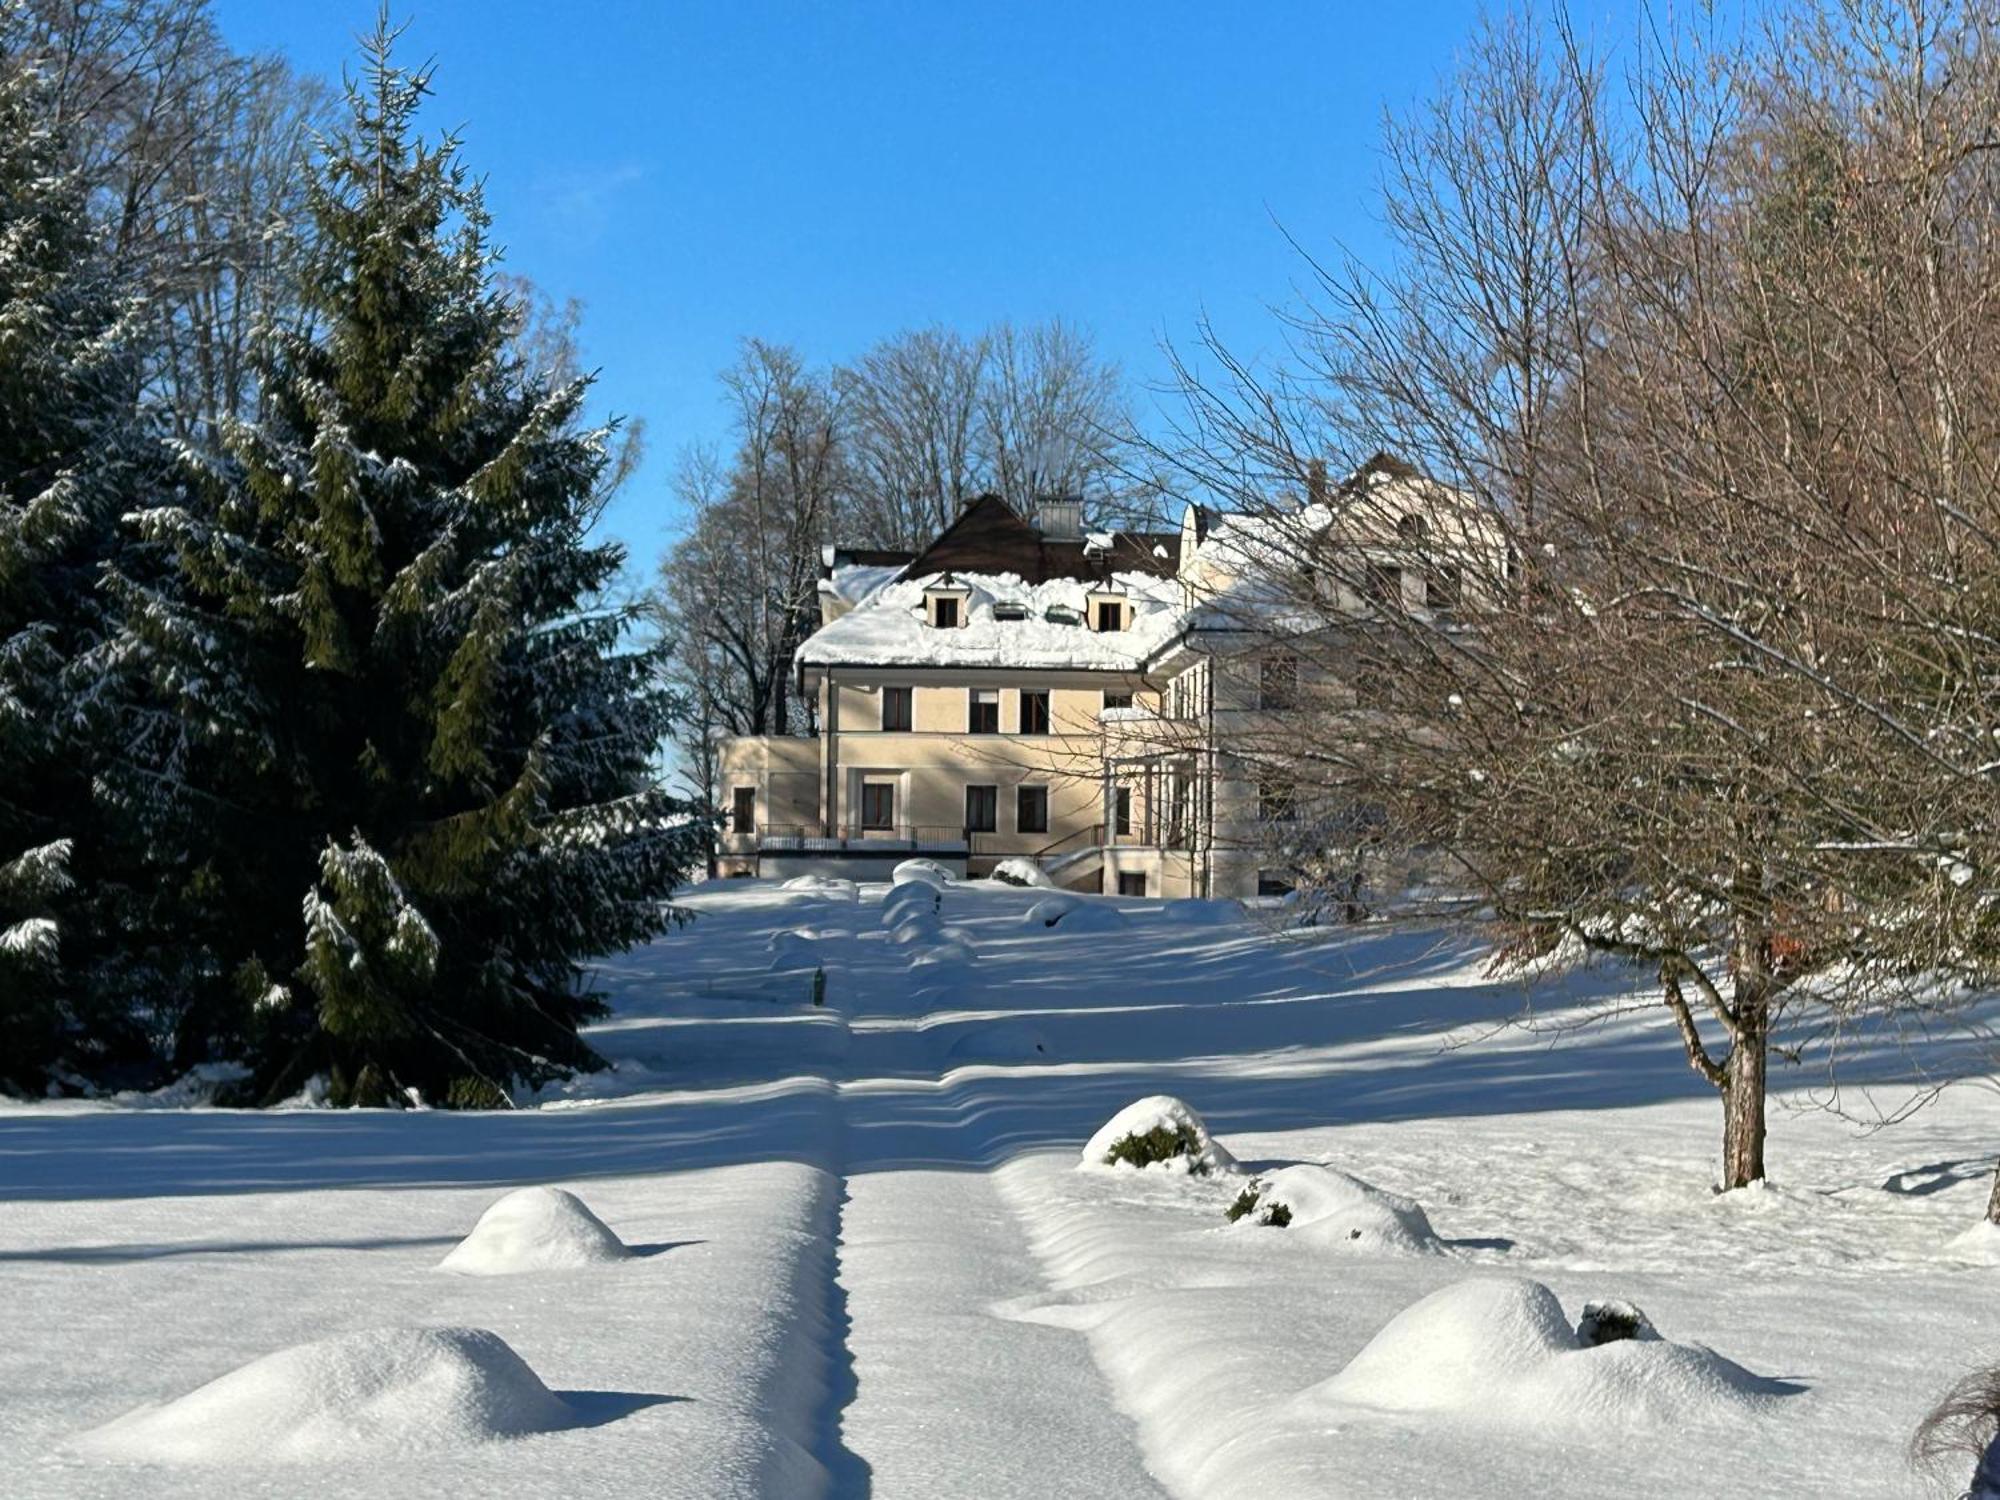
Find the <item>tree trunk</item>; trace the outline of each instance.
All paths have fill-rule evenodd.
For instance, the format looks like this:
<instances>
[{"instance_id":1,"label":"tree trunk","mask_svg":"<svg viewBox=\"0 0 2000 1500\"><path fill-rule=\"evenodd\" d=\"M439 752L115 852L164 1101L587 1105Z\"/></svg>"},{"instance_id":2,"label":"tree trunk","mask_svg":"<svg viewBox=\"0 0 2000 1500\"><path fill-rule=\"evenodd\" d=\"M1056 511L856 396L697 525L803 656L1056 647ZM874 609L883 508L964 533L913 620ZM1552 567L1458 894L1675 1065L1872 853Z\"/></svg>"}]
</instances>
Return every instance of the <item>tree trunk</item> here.
<instances>
[{"instance_id":1,"label":"tree trunk","mask_svg":"<svg viewBox=\"0 0 2000 1500\"><path fill-rule=\"evenodd\" d=\"M1747 986L1740 982L1733 1006L1738 1031L1724 1065L1722 1092L1725 1119L1722 1185L1725 1190L1740 1188L1765 1177L1764 1152L1766 1129L1766 1082L1769 999L1761 982L1753 979Z\"/></svg>"}]
</instances>

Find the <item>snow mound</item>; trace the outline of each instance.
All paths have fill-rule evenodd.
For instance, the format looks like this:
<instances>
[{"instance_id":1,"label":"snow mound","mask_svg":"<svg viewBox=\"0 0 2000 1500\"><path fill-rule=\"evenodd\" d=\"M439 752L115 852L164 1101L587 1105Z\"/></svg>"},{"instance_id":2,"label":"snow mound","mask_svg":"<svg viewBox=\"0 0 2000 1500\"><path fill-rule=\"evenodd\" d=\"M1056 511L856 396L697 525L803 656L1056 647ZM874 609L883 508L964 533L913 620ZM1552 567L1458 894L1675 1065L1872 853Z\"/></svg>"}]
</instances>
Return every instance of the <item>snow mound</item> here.
<instances>
[{"instance_id":1,"label":"snow mound","mask_svg":"<svg viewBox=\"0 0 2000 1500\"><path fill-rule=\"evenodd\" d=\"M1161 909L1165 920L1178 925L1193 927L1209 927L1235 924L1241 921L1245 915L1243 907L1237 901L1220 899L1184 898L1166 902Z\"/></svg>"},{"instance_id":2,"label":"snow mound","mask_svg":"<svg viewBox=\"0 0 2000 1500\"><path fill-rule=\"evenodd\" d=\"M778 930L766 941L766 949L773 957L770 967L774 969L813 967L819 963L819 945L813 934L802 930Z\"/></svg>"},{"instance_id":3,"label":"snow mound","mask_svg":"<svg viewBox=\"0 0 2000 1500\"><path fill-rule=\"evenodd\" d=\"M538 1271L575 1269L626 1259L631 1251L574 1193L538 1185L507 1194L486 1210L470 1234L437 1265L439 1270L471 1275L499 1275Z\"/></svg>"},{"instance_id":4,"label":"snow mound","mask_svg":"<svg viewBox=\"0 0 2000 1500\"><path fill-rule=\"evenodd\" d=\"M1021 920L1024 926L1042 928L1054 926L1061 918L1081 907L1083 903L1080 897L1065 893L1051 896L1035 902L1022 916Z\"/></svg>"},{"instance_id":5,"label":"snow mound","mask_svg":"<svg viewBox=\"0 0 2000 1500\"><path fill-rule=\"evenodd\" d=\"M1983 1219L1949 1240L1944 1250L1950 1258L1982 1265L2000 1265L2000 1225Z\"/></svg>"},{"instance_id":6,"label":"snow mound","mask_svg":"<svg viewBox=\"0 0 2000 1500\"><path fill-rule=\"evenodd\" d=\"M1066 935L1120 931L1128 927L1129 919L1114 906L1085 901L1074 895L1063 894L1046 898L1032 906L1023 919L1025 925L1054 929Z\"/></svg>"},{"instance_id":7,"label":"snow mound","mask_svg":"<svg viewBox=\"0 0 2000 1500\"><path fill-rule=\"evenodd\" d=\"M1760 1412L1787 1388L1744 1369L1706 1348L1659 1339L1625 1339L1587 1347L1573 1330L1555 1294L1545 1285L1526 1279L1481 1279L1455 1283L1422 1299L1393 1318L1340 1373L1307 1393L1307 1399L1402 1412L1434 1412L1520 1432L1653 1427Z\"/></svg>"},{"instance_id":8,"label":"snow mound","mask_svg":"<svg viewBox=\"0 0 2000 1500\"><path fill-rule=\"evenodd\" d=\"M940 890L954 883L956 877L943 865L933 860L922 858L915 858L897 863L891 874L892 887L914 883L926 884Z\"/></svg>"},{"instance_id":9,"label":"snow mound","mask_svg":"<svg viewBox=\"0 0 2000 1500\"><path fill-rule=\"evenodd\" d=\"M1238 1171L1234 1157L1211 1138L1200 1115L1180 1099L1165 1094L1144 1097L1121 1110L1092 1136L1081 1153L1081 1168L1105 1170L1152 1169L1201 1176Z\"/></svg>"},{"instance_id":10,"label":"snow mound","mask_svg":"<svg viewBox=\"0 0 2000 1500\"><path fill-rule=\"evenodd\" d=\"M79 1437L74 1445L83 1455L120 1461L180 1464L307 1461L449 1447L573 1426L578 1418L494 1332L466 1328L388 1328L346 1334L268 1354L164 1405L144 1407Z\"/></svg>"},{"instance_id":11,"label":"snow mound","mask_svg":"<svg viewBox=\"0 0 2000 1500\"><path fill-rule=\"evenodd\" d=\"M990 877L996 882L1022 887L1053 888L1053 882L1043 869L1032 860L1024 858L1009 858L998 861Z\"/></svg>"},{"instance_id":12,"label":"snow mound","mask_svg":"<svg viewBox=\"0 0 2000 1500\"><path fill-rule=\"evenodd\" d=\"M912 967L942 964L968 964L976 961L976 951L963 940L949 936L943 936L939 940L919 949L911 960Z\"/></svg>"},{"instance_id":13,"label":"snow mound","mask_svg":"<svg viewBox=\"0 0 2000 1500\"><path fill-rule=\"evenodd\" d=\"M939 889L923 882L912 882L892 888L881 904L878 921L884 927L892 927L910 918L912 914L936 916L942 907Z\"/></svg>"},{"instance_id":14,"label":"snow mound","mask_svg":"<svg viewBox=\"0 0 2000 1500\"><path fill-rule=\"evenodd\" d=\"M914 911L905 914L887 926L886 941L895 946L928 945L944 940L945 928L936 912Z\"/></svg>"},{"instance_id":15,"label":"snow mound","mask_svg":"<svg viewBox=\"0 0 2000 1500\"><path fill-rule=\"evenodd\" d=\"M786 879L779 888L788 891L811 892L849 901L858 900L858 886L852 879L808 874Z\"/></svg>"},{"instance_id":16,"label":"snow mound","mask_svg":"<svg viewBox=\"0 0 2000 1500\"><path fill-rule=\"evenodd\" d=\"M1300 1239L1339 1250L1410 1255L1440 1254L1443 1249L1422 1207L1416 1201L1383 1190L1349 1174L1317 1164L1299 1164L1259 1177L1247 1192L1254 1195L1254 1208L1237 1219L1238 1225L1283 1226Z\"/></svg>"},{"instance_id":17,"label":"snow mound","mask_svg":"<svg viewBox=\"0 0 2000 1500\"><path fill-rule=\"evenodd\" d=\"M971 1029L954 1040L946 1051L947 1060L958 1063L1033 1061L1047 1061L1054 1054L1044 1033L1029 1025L1018 1022L1001 1022Z\"/></svg>"}]
</instances>

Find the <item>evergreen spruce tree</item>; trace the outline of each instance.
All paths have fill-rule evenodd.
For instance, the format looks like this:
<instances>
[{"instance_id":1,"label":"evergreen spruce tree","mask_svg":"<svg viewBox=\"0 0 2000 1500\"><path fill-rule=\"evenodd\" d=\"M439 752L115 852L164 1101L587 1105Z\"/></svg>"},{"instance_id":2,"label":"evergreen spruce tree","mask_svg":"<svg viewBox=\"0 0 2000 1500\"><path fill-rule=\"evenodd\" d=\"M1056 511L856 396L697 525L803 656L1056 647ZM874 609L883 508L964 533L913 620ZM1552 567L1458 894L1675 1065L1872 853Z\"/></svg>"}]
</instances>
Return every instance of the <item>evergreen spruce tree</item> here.
<instances>
[{"instance_id":1,"label":"evergreen spruce tree","mask_svg":"<svg viewBox=\"0 0 2000 1500\"><path fill-rule=\"evenodd\" d=\"M119 543L118 519L138 488L149 446L136 415L137 376L132 312L92 223L86 189L67 161L45 82L34 70L0 54L0 1088L39 1091L53 1069L88 1073L121 1053L125 1026L90 975L112 926L97 903L106 829L91 788L104 744L93 658L111 630L97 577Z\"/></svg>"},{"instance_id":2,"label":"evergreen spruce tree","mask_svg":"<svg viewBox=\"0 0 2000 1500\"><path fill-rule=\"evenodd\" d=\"M257 421L225 426L221 455L188 455L188 499L144 514L140 531L177 557L171 586L134 592L133 645L177 710L178 735L155 763L148 814L164 847L188 846L186 941L217 956L214 1003L200 1012L211 1048L249 1044L259 1098L283 1097L313 1072L331 1076L335 1102L499 1104L509 1086L595 1063L576 1032L595 1010L581 983L583 960L654 937L673 917L665 898L699 851L699 831L651 774L670 713L655 652L630 645L634 613L598 604L623 562L618 546L591 542L611 435L580 420L588 381L551 382L509 352L519 310L496 284L481 196L450 139L427 146L413 132L428 76L397 69L382 26L311 188L317 247L305 271L311 330L272 336Z\"/></svg>"}]
</instances>

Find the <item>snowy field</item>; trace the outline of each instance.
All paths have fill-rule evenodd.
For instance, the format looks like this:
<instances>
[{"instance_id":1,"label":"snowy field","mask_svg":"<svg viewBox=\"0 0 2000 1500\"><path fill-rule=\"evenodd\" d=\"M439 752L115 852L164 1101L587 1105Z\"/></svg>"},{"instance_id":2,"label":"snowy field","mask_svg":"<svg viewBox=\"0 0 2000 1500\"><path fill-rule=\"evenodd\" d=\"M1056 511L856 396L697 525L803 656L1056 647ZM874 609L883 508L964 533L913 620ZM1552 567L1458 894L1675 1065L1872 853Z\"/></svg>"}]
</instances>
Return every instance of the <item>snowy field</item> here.
<instances>
[{"instance_id":1,"label":"snowy field","mask_svg":"<svg viewBox=\"0 0 2000 1500\"><path fill-rule=\"evenodd\" d=\"M1284 935L1230 908L1087 899L1051 927L1027 914L1048 893L957 885L933 919L922 895L738 883L693 896L693 926L604 970L616 1013L591 1039L617 1065L503 1114L187 1110L152 1103L6 1105L0 1121L0 1493L11 1496L475 1495L729 1497L1364 1497L1923 1496L1901 1450L1926 1404L1963 1369L2000 1360L2000 1271L1948 1243L1982 1213L2000 1114L1990 1090L1956 1087L1911 1121L1871 1135L1817 1107L1810 1066L1778 1072L1768 1190L1711 1194L1720 1112L1653 1006L1585 1030L1500 1028L1528 996L1438 935L1365 929ZM1217 1172L1077 1168L1084 1142L1125 1104L1162 1093L1188 1101L1217 1141ZM1572 1330L1589 1302L1638 1306L1660 1337L1580 1348ZM1624 981L1601 973L1542 982L1532 999L1550 1024ZM441 1270L490 1205L524 1184L570 1189L611 1234L544 1194L510 1204ZM1276 1180L1240 1223L1224 1215L1251 1181L1299 1164ZM828 974L825 1008L811 1006L812 967ZM498 1339L379 1331L485 1329ZM1257 1222L1282 1200L1290 1225Z\"/></svg>"}]
</instances>

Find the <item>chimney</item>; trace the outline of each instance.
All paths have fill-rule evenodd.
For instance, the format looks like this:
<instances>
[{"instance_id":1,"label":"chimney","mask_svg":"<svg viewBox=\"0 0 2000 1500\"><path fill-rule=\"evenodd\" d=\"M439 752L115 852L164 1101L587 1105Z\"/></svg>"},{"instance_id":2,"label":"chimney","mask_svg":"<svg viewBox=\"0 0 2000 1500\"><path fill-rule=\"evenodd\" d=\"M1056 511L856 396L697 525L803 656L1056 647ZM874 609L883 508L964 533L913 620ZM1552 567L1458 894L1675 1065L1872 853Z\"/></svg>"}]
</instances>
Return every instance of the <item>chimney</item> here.
<instances>
[{"instance_id":1,"label":"chimney","mask_svg":"<svg viewBox=\"0 0 2000 1500\"><path fill-rule=\"evenodd\" d=\"M1081 498L1073 496L1043 496L1037 500L1035 523L1045 540L1062 541L1081 540Z\"/></svg>"}]
</instances>

